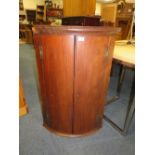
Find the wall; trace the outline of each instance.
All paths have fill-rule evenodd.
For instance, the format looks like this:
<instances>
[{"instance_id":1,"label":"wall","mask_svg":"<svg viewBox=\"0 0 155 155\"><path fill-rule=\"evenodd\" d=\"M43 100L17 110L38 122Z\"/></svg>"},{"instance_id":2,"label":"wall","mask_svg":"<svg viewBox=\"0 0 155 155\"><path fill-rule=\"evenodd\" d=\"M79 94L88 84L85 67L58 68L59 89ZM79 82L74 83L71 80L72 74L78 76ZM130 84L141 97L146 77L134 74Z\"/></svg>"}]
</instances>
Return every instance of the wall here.
<instances>
[{"instance_id":1,"label":"wall","mask_svg":"<svg viewBox=\"0 0 155 155\"><path fill-rule=\"evenodd\" d=\"M135 0L125 0L127 4L128 3L135 3Z\"/></svg>"},{"instance_id":2,"label":"wall","mask_svg":"<svg viewBox=\"0 0 155 155\"><path fill-rule=\"evenodd\" d=\"M101 12L102 4L98 2L97 1L96 6L95 15L101 15Z\"/></svg>"},{"instance_id":3,"label":"wall","mask_svg":"<svg viewBox=\"0 0 155 155\"><path fill-rule=\"evenodd\" d=\"M37 5L40 5L38 4L43 5L44 4L44 0L23 0L24 9L31 9L35 10Z\"/></svg>"},{"instance_id":4,"label":"wall","mask_svg":"<svg viewBox=\"0 0 155 155\"><path fill-rule=\"evenodd\" d=\"M36 6L37 0L23 0L24 9L36 9Z\"/></svg>"}]
</instances>

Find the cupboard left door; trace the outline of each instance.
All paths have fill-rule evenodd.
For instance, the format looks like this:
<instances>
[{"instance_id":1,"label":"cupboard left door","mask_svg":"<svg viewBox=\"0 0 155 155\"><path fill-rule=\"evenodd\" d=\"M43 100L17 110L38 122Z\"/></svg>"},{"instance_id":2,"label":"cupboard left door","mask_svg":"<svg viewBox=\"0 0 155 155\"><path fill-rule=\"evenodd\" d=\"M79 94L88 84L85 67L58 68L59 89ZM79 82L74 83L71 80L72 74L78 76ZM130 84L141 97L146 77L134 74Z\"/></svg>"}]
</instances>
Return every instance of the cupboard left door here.
<instances>
[{"instance_id":1,"label":"cupboard left door","mask_svg":"<svg viewBox=\"0 0 155 155\"><path fill-rule=\"evenodd\" d=\"M67 134L72 134L73 126L72 111L73 113L73 91L74 57L74 36L72 35L56 34L53 34L49 35L43 35L39 36L39 35L34 36L36 53L37 62L38 68L39 78L43 104L42 106L43 112L43 119L45 127L46 127L58 133Z\"/></svg>"}]
</instances>

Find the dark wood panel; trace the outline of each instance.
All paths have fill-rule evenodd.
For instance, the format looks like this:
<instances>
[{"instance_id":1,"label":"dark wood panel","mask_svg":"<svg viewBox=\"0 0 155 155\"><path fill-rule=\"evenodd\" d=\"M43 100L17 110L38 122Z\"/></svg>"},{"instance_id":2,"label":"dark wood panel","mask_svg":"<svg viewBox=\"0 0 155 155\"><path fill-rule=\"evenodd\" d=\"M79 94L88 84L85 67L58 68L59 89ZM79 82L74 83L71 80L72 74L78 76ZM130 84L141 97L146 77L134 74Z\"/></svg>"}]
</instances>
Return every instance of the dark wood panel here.
<instances>
[{"instance_id":1,"label":"dark wood panel","mask_svg":"<svg viewBox=\"0 0 155 155\"><path fill-rule=\"evenodd\" d=\"M98 130L102 125L102 117L104 106L105 101L106 103L106 95L109 81L112 58L114 44L114 40L115 34L119 33L119 29L100 27L93 27L67 26L55 27L39 25L33 28L34 36L34 40L40 85L42 99L42 103L43 118L44 126L50 130L63 135L77 136L81 135L85 135L92 132Z\"/></svg>"},{"instance_id":2,"label":"dark wood panel","mask_svg":"<svg viewBox=\"0 0 155 155\"><path fill-rule=\"evenodd\" d=\"M112 54L111 48L108 55L107 51L111 42L111 38L107 36L98 36L82 35L76 37L75 58L75 79L74 84L75 82L74 89L74 121L73 133L75 134L79 134L86 133L92 130L99 129L102 125L102 119L103 109L105 101L106 95L106 89L108 85L109 79L110 70L111 66Z\"/></svg>"},{"instance_id":3,"label":"dark wood panel","mask_svg":"<svg viewBox=\"0 0 155 155\"><path fill-rule=\"evenodd\" d=\"M47 94L47 107L46 116L48 124L46 125L52 129L62 133L72 133L72 114L73 106L72 108L73 102L73 60L74 40L74 36L72 35L56 35L48 36L50 35L46 35L42 36L43 55L44 69L45 79L45 83Z\"/></svg>"},{"instance_id":4,"label":"dark wood panel","mask_svg":"<svg viewBox=\"0 0 155 155\"><path fill-rule=\"evenodd\" d=\"M82 26L99 26L100 24L100 17L94 16L74 16L70 17L63 17L62 20L62 25L76 25L79 26L77 25Z\"/></svg>"},{"instance_id":5,"label":"dark wood panel","mask_svg":"<svg viewBox=\"0 0 155 155\"><path fill-rule=\"evenodd\" d=\"M79 33L99 34L104 36L108 36L111 35L115 36L120 33L120 28L107 27L101 26L57 26L41 25L36 25L33 27L33 31L34 35L40 34L41 35L49 34L47 35L59 34L63 34L61 35L72 34L77 35L78 33L81 34Z\"/></svg>"},{"instance_id":6,"label":"dark wood panel","mask_svg":"<svg viewBox=\"0 0 155 155\"><path fill-rule=\"evenodd\" d=\"M37 85L39 89L39 96L41 100L41 107L43 118L43 122L47 123L46 115L47 107L47 99L46 90L44 77L44 73L42 60L40 56L40 53L39 48L42 47L41 40L40 38L42 37L39 35L34 35L34 45L36 57L37 68L38 72L38 80L40 81L37 81Z\"/></svg>"}]
</instances>

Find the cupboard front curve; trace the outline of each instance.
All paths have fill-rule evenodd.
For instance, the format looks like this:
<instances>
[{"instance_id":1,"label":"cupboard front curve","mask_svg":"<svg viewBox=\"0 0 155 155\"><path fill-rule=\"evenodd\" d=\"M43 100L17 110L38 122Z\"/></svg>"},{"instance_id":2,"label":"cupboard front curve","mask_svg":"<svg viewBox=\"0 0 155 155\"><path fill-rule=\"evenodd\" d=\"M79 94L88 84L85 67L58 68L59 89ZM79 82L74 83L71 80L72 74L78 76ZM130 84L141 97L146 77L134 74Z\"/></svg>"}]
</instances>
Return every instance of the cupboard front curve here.
<instances>
[{"instance_id":1,"label":"cupboard front curve","mask_svg":"<svg viewBox=\"0 0 155 155\"><path fill-rule=\"evenodd\" d=\"M54 132L63 135L74 136L78 136L87 134L102 128L102 118L109 80L114 44L114 37L120 29L112 28L69 26L54 27L46 26L35 26L33 30L34 34L34 44L37 64L41 98L42 100L42 105L43 123L45 127Z\"/></svg>"}]
</instances>

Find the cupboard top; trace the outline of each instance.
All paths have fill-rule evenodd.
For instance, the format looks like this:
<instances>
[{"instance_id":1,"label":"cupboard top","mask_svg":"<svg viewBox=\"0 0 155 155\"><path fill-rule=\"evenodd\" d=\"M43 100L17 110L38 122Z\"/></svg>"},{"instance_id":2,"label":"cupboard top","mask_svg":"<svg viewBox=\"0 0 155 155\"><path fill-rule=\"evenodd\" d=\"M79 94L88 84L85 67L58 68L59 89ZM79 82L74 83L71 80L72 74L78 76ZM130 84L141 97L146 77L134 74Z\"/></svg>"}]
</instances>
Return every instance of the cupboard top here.
<instances>
[{"instance_id":1,"label":"cupboard top","mask_svg":"<svg viewBox=\"0 0 155 155\"><path fill-rule=\"evenodd\" d=\"M120 32L120 28L107 27L99 26L56 26L40 25L35 25L33 28L33 33L36 34L57 34L70 33L74 34L81 33L85 33L89 34L89 33L93 34L96 33L94 34L107 35L116 35Z\"/></svg>"}]
</instances>

